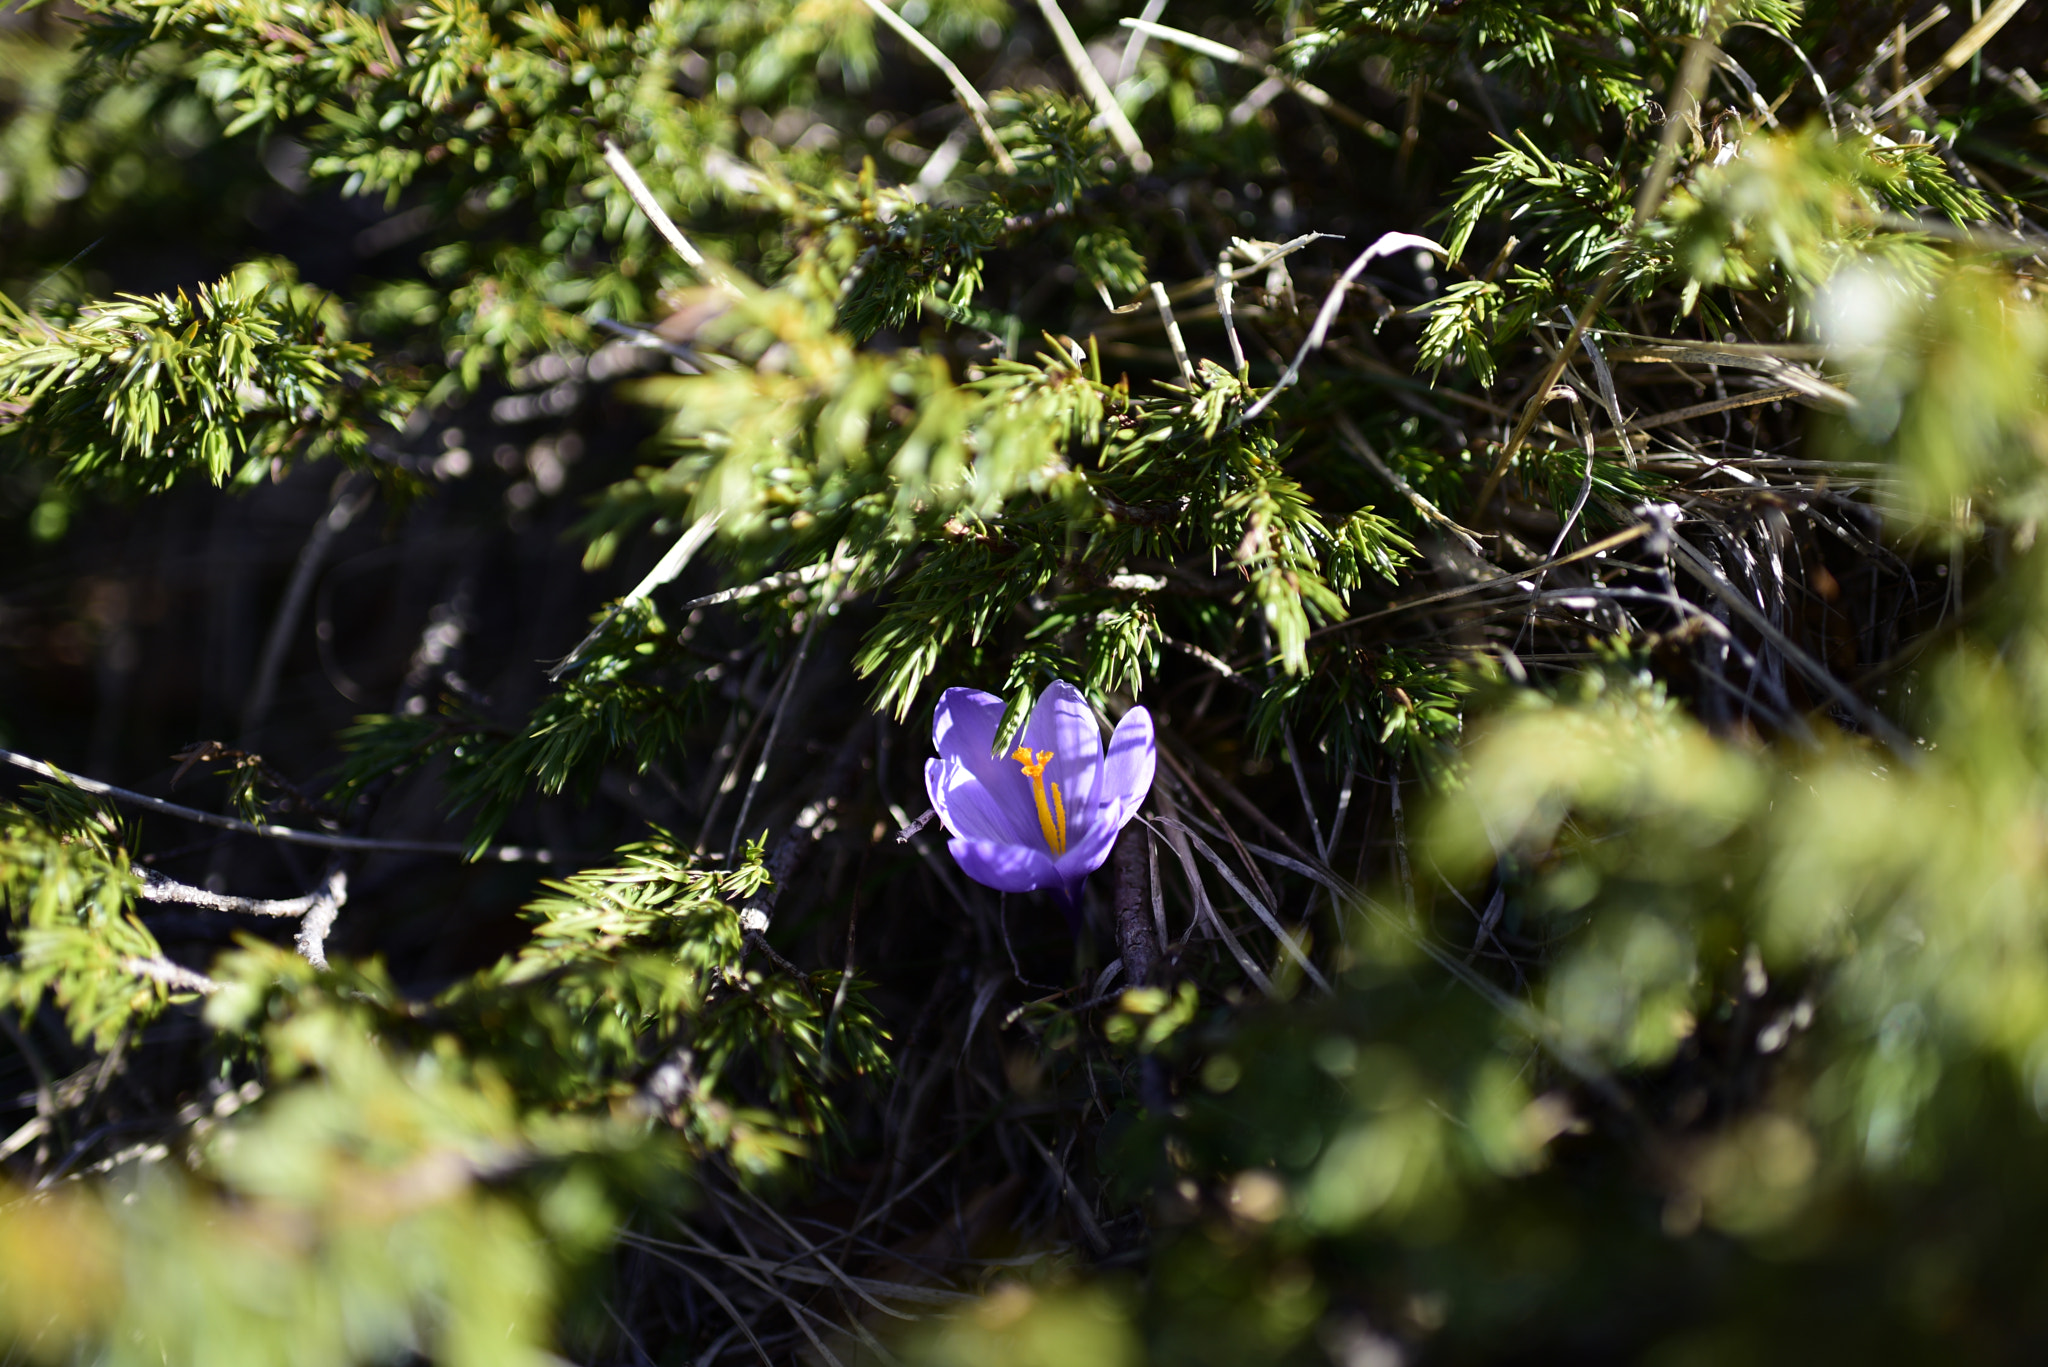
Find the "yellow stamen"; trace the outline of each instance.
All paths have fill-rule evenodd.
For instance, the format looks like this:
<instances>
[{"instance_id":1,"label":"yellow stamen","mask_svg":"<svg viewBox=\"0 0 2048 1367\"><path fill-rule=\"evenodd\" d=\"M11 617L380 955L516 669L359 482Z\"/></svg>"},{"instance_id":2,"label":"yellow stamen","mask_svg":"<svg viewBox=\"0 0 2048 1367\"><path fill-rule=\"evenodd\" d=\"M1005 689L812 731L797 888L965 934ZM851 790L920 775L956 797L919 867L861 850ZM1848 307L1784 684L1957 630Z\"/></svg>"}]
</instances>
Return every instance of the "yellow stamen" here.
<instances>
[{"instance_id":1,"label":"yellow stamen","mask_svg":"<svg viewBox=\"0 0 2048 1367\"><path fill-rule=\"evenodd\" d=\"M1042 832L1050 850L1056 857L1065 853L1067 839L1067 830L1063 799L1057 782L1052 784L1052 795L1049 803L1046 791L1045 768L1054 755L1054 751L1034 751L1020 745L1011 757L1022 765L1024 775L1031 780Z\"/></svg>"}]
</instances>

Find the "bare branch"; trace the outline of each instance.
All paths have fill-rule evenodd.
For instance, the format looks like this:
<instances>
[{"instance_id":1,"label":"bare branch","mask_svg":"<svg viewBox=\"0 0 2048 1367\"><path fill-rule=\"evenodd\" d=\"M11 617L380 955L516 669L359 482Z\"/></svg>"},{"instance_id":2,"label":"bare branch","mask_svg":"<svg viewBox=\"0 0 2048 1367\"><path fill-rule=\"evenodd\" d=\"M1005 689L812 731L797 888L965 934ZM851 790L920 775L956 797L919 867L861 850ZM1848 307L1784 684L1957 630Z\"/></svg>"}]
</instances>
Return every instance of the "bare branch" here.
<instances>
[{"instance_id":1,"label":"bare branch","mask_svg":"<svg viewBox=\"0 0 2048 1367\"><path fill-rule=\"evenodd\" d=\"M937 816L936 808L927 808L923 813L912 821L903 824L896 837L898 843L908 843L927 825Z\"/></svg>"},{"instance_id":2,"label":"bare branch","mask_svg":"<svg viewBox=\"0 0 2048 1367\"><path fill-rule=\"evenodd\" d=\"M371 852L468 856L469 848L459 843L380 839L306 831L273 824L261 825L176 804L67 772L31 757L0 748L0 761L87 793L195 823L242 834L329 849ZM487 847L475 856L479 862L557 862L562 853L545 849L506 845Z\"/></svg>"},{"instance_id":3,"label":"bare branch","mask_svg":"<svg viewBox=\"0 0 2048 1367\"><path fill-rule=\"evenodd\" d=\"M181 966L161 957L125 956L120 961L122 969L132 975L154 981L178 991L187 991L210 996L221 990L222 984L201 973Z\"/></svg>"},{"instance_id":4,"label":"bare branch","mask_svg":"<svg viewBox=\"0 0 2048 1367\"><path fill-rule=\"evenodd\" d=\"M1151 925L1147 852L1149 836L1137 825L1129 825L1120 833L1112 854L1114 919L1118 946L1129 983L1134 987L1153 986L1159 965L1159 948Z\"/></svg>"},{"instance_id":5,"label":"bare branch","mask_svg":"<svg viewBox=\"0 0 2048 1367\"><path fill-rule=\"evenodd\" d=\"M299 953L318 969L329 967L324 951L325 940L347 900L347 878L344 870L333 868L320 888L300 897L288 899L255 899L231 896L181 883L148 868L137 871L142 884L137 893L142 900L157 903L186 905L208 910L268 917L299 918L302 922L295 942Z\"/></svg>"},{"instance_id":6,"label":"bare branch","mask_svg":"<svg viewBox=\"0 0 2048 1367\"><path fill-rule=\"evenodd\" d=\"M294 947L313 966L324 970L329 967L325 952L325 942L346 900L346 876L338 869L331 872L325 892L303 916Z\"/></svg>"},{"instance_id":7,"label":"bare branch","mask_svg":"<svg viewBox=\"0 0 2048 1367\"><path fill-rule=\"evenodd\" d=\"M152 869L136 870L142 884L137 894L141 900L155 903L188 905L208 910L269 917L295 918L302 916L323 900L346 900L346 876L337 873L321 888L297 898L283 899L257 899L232 896L178 882Z\"/></svg>"}]
</instances>

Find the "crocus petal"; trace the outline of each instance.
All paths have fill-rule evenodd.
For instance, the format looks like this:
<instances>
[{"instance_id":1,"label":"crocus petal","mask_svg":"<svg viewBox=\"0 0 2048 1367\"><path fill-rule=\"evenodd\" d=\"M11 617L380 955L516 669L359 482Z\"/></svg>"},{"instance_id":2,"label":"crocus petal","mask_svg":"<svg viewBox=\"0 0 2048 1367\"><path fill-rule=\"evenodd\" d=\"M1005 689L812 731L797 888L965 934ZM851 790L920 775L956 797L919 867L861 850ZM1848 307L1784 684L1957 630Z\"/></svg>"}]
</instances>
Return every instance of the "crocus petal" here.
<instances>
[{"instance_id":1,"label":"crocus petal","mask_svg":"<svg viewBox=\"0 0 2048 1367\"><path fill-rule=\"evenodd\" d=\"M957 757L928 759L925 768L927 791L933 806L947 830L956 836L1007 843L1017 843L1012 822L996 800Z\"/></svg>"},{"instance_id":2,"label":"crocus petal","mask_svg":"<svg viewBox=\"0 0 2048 1367\"><path fill-rule=\"evenodd\" d=\"M1149 791L1154 777L1157 747L1153 720L1145 707L1137 706L1127 711L1115 729L1103 764L1101 780L1095 794L1097 805L1106 812L1113 807L1118 814L1110 818L1120 827L1137 809Z\"/></svg>"},{"instance_id":3,"label":"crocus petal","mask_svg":"<svg viewBox=\"0 0 2048 1367\"><path fill-rule=\"evenodd\" d=\"M1002 892L1017 893L1062 886L1063 881L1051 858L1042 851L1016 844L967 839L954 839L949 842L949 849L961 869L977 882Z\"/></svg>"},{"instance_id":4,"label":"crocus petal","mask_svg":"<svg viewBox=\"0 0 2048 1367\"><path fill-rule=\"evenodd\" d=\"M1093 712L1082 693L1070 683L1057 679L1042 692L1019 738L1019 743L1035 751L1051 751L1054 757L1044 773L1047 782L1058 782L1068 815L1070 843L1075 833L1071 829L1075 816L1093 811L1102 756L1100 732Z\"/></svg>"},{"instance_id":5,"label":"crocus petal","mask_svg":"<svg viewBox=\"0 0 2048 1367\"><path fill-rule=\"evenodd\" d=\"M1107 819L1092 822L1071 840L1067 851L1054 862L1061 881L1077 889L1082 879L1102 865L1107 859L1123 823Z\"/></svg>"},{"instance_id":6,"label":"crocus petal","mask_svg":"<svg viewBox=\"0 0 2048 1367\"><path fill-rule=\"evenodd\" d=\"M1078 688L1056 680L1043 691L1009 755L990 754L1005 707L999 697L974 690L952 689L943 694L934 717L934 742L939 755L926 764L926 783L933 805L953 836L948 846L961 869L978 882L1003 892L1047 891L1078 933L1080 898L1087 877L1106 861L1119 833L1147 794L1153 779L1157 747L1152 720L1144 708L1133 708L1115 730L1106 764L1096 717ZM1017 747L1045 758L1038 783L1013 756ZM1055 822L1055 834L1047 834L1046 819ZM1050 845L1063 845L1063 853L1053 856Z\"/></svg>"},{"instance_id":7,"label":"crocus petal","mask_svg":"<svg viewBox=\"0 0 2048 1367\"><path fill-rule=\"evenodd\" d=\"M1043 843L1030 784L1014 759L992 757L991 752L1004 710L1002 699L978 690L952 688L942 694L934 716L933 742L942 760L956 760L981 785L994 811L1005 821L1005 839ZM955 827L949 819L946 824L958 835L985 839L981 834ZM944 818L946 809L933 794L933 804ZM949 787L958 788L949 778Z\"/></svg>"}]
</instances>

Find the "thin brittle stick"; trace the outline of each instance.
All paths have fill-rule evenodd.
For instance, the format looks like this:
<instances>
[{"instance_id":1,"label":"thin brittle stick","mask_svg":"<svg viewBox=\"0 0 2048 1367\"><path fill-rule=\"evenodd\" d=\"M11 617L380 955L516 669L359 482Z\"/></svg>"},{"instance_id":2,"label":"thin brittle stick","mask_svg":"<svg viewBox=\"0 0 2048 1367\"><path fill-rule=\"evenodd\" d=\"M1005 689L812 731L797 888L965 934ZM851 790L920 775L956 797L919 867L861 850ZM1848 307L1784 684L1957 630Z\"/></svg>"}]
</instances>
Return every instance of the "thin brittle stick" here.
<instances>
[{"instance_id":1,"label":"thin brittle stick","mask_svg":"<svg viewBox=\"0 0 2048 1367\"><path fill-rule=\"evenodd\" d=\"M338 896L345 901L346 876L337 874L313 892L290 899L256 899L226 895L172 880L151 868L135 870L141 881L137 894L141 900L155 903L188 905L208 910L268 917L295 918L303 916L322 900Z\"/></svg>"},{"instance_id":2,"label":"thin brittle stick","mask_svg":"<svg viewBox=\"0 0 2048 1367\"><path fill-rule=\"evenodd\" d=\"M1730 0L1714 0L1701 32L1690 41L1676 78L1656 156L1638 195L1625 237L1636 238L1660 209L1677 160L1679 140L1696 119L1700 95L1712 71L1719 34ZM1475 519L1485 519L1491 499L1534 426L1548 395L1565 371L1579 342L1605 304L1626 265L1626 256L1605 271L1573 323L1572 330L1540 378L1509 437L1483 483L1473 506Z\"/></svg>"},{"instance_id":3,"label":"thin brittle stick","mask_svg":"<svg viewBox=\"0 0 2048 1367\"><path fill-rule=\"evenodd\" d=\"M273 622L240 724L240 747L253 750L259 731L271 709L289 648L316 580L334 540L365 509L378 490L375 481L352 471L337 479L327 508L304 544Z\"/></svg>"},{"instance_id":4,"label":"thin brittle stick","mask_svg":"<svg viewBox=\"0 0 2048 1367\"><path fill-rule=\"evenodd\" d=\"M715 286L736 297L741 293L726 271L708 260L680 230L659 203L630 161L611 139L604 140L602 156L606 164L619 179L631 198L668 244L684 262Z\"/></svg>"},{"instance_id":5,"label":"thin brittle stick","mask_svg":"<svg viewBox=\"0 0 2048 1367\"><path fill-rule=\"evenodd\" d=\"M1339 411L1334 418L1341 440L1371 466L1373 470L1407 499L1425 518L1441 527L1481 561L1490 563L1484 549L1472 534L1446 515L1381 458L1347 414Z\"/></svg>"},{"instance_id":6,"label":"thin brittle stick","mask_svg":"<svg viewBox=\"0 0 2048 1367\"><path fill-rule=\"evenodd\" d=\"M748 584L719 591L690 600L681 605L683 610L687 610L745 600L767 593L779 592L786 588L808 585L836 573L842 573L857 567L858 562L850 556L840 556L828 561L774 574Z\"/></svg>"},{"instance_id":7,"label":"thin brittle stick","mask_svg":"<svg viewBox=\"0 0 2048 1367\"><path fill-rule=\"evenodd\" d=\"M1390 147L1398 146L1401 139L1384 126L1337 100L1319 87L1278 67L1262 62L1228 46L1179 29L1146 20L1126 18L1118 22L1137 33L1160 38L1225 63L1260 72L1269 80L1277 81L1311 105Z\"/></svg>"},{"instance_id":8,"label":"thin brittle stick","mask_svg":"<svg viewBox=\"0 0 2048 1367\"><path fill-rule=\"evenodd\" d=\"M1265 270L1286 257L1319 240L1342 240L1340 235L1309 232L1274 247L1254 260L1252 254L1256 245L1241 238L1233 238L1230 246L1222 255L1218 271L1167 288L1168 299L1190 299L1216 285L1219 273L1233 283ZM1120 307L1105 297L1105 305L1114 316L1132 314L1144 305L1146 295L1141 294ZM1251 263L1233 269L1226 265L1231 255L1243 255ZM1098 335L1105 337L1121 335L1110 331L1099 331Z\"/></svg>"},{"instance_id":9,"label":"thin brittle stick","mask_svg":"<svg viewBox=\"0 0 2048 1367\"><path fill-rule=\"evenodd\" d=\"M1906 101L1921 99L1934 87L1963 66L2025 6L2027 0L1997 0L1927 71L1896 92L1873 112L1873 117L1882 117Z\"/></svg>"},{"instance_id":10,"label":"thin brittle stick","mask_svg":"<svg viewBox=\"0 0 2048 1367\"><path fill-rule=\"evenodd\" d=\"M211 995L222 990L222 984L203 974L159 957L125 956L120 961L121 968L130 974L157 982L178 991L188 991L203 995Z\"/></svg>"},{"instance_id":11,"label":"thin brittle stick","mask_svg":"<svg viewBox=\"0 0 2048 1367\"><path fill-rule=\"evenodd\" d=\"M1229 252L1227 248L1219 259L1215 277L1215 295L1219 317L1223 324L1232 358L1232 373L1241 377L1246 373L1247 361L1236 326L1233 312L1235 281L1229 267Z\"/></svg>"},{"instance_id":12,"label":"thin brittle stick","mask_svg":"<svg viewBox=\"0 0 2048 1367\"><path fill-rule=\"evenodd\" d=\"M1136 171L1142 174L1150 171L1153 163L1120 104L1106 83L1056 0L1038 0L1038 5L1078 81L1094 104L1120 150Z\"/></svg>"},{"instance_id":13,"label":"thin brittle stick","mask_svg":"<svg viewBox=\"0 0 2048 1367\"><path fill-rule=\"evenodd\" d=\"M550 668L547 676L550 682L556 681L575 664L617 616L681 574L697 551L711 538L722 514L713 512L699 517L692 523L634 589L608 609L603 617L577 644L570 652Z\"/></svg>"},{"instance_id":14,"label":"thin brittle stick","mask_svg":"<svg viewBox=\"0 0 2048 1367\"><path fill-rule=\"evenodd\" d=\"M743 837L743 829L759 787L764 778L787 710L814 639L830 605L829 582L827 589L814 609L787 676L754 770L744 794L727 852L728 863L733 858Z\"/></svg>"},{"instance_id":15,"label":"thin brittle stick","mask_svg":"<svg viewBox=\"0 0 2048 1367\"><path fill-rule=\"evenodd\" d=\"M1244 425L1264 412L1283 390L1294 383L1309 355L1321 347L1351 285L1372 260L1406 246L1448 257L1447 249L1432 240L1408 233L1391 232L1383 235L1363 251L1346 269L1331 288L1308 335L1287 368L1273 386L1230 425L1231 430Z\"/></svg>"},{"instance_id":16,"label":"thin brittle stick","mask_svg":"<svg viewBox=\"0 0 2048 1367\"><path fill-rule=\"evenodd\" d=\"M0 748L0 761L90 794L203 825L242 834L329 849L375 852L470 856L469 847L460 843L398 840L348 836L299 830L274 824L261 825L168 802L66 772L28 756ZM516 846L489 846L473 855L480 862L557 862L566 852Z\"/></svg>"},{"instance_id":17,"label":"thin brittle stick","mask_svg":"<svg viewBox=\"0 0 2048 1367\"><path fill-rule=\"evenodd\" d=\"M1161 283L1155 281L1150 284L1150 292L1161 317L1170 345L1184 383L1192 388L1196 382L1196 376L1183 337L1176 321L1165 288ZM1231 336L1235 339L1234 328Z\"/></svg>"},{"instance_id":18,"label":"thin brittle stick","mask_svg":"<svg viewBox=\"0 0 2048 1367\"><path fill-rule=\"evenodd\" d=\"M881 0L865 0L868 8L900 37L940 70L952 86L961 105L966 109L1003 173L1016 174L1016 165L997 135L988 117L990 108L985 99L953 62L935 45Z\"/></svg>"}]
</instances>

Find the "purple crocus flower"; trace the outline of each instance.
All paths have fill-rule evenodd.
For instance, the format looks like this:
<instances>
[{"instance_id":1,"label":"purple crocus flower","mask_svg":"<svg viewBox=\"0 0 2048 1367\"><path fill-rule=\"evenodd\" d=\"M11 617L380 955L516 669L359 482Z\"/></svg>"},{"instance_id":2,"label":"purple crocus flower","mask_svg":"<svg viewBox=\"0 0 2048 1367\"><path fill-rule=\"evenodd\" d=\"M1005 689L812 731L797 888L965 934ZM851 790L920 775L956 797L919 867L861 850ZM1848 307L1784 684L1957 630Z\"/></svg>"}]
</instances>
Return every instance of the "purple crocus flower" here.
<instances>
[{"instance_id":1,"label":"purple crocus flower","mask_svg":"<svg viewBox=\"0 0 2048 1367\"><path fill-rule=\"evenodd\" d=\"M1105 756L1095 716L1080 691L1063 680L1046 688L1008 754L992 755L1004 705L1001 699L979 690L949 688L940 699L934 721L935 758L926 762L926 781L932 804L953 838L948 846L961 869L980 883L1003 892L1050 891L1060 903L1071 925L1079 926L1079 894L1086 876L1104 863L1121 829L1129 822L1152 785L1157 749L1152 718L1144 707L1133 707L1119 721Z\"/></svg>"}]
</instances>

